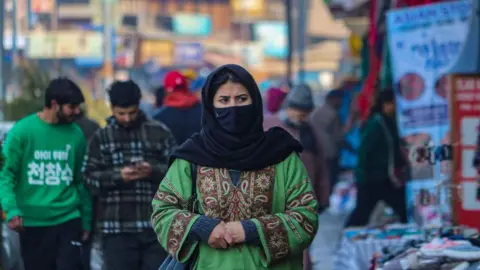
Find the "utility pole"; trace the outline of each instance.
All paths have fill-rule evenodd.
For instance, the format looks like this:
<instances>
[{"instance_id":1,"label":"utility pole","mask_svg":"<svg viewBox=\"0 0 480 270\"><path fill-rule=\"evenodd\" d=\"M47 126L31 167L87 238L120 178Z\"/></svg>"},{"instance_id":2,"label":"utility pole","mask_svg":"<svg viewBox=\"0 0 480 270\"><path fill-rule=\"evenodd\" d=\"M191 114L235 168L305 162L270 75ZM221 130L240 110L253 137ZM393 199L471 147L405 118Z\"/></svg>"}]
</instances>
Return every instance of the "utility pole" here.
<instances>
[{"instance_id":1,"label":"utility pole","mask_svg":"<svg viewBox=\"0 0 480 270\"><path fill-rule=\"evenodd\" d=\"M32 30L33 29L33 25L32 10L32 0L27 0L27 18L28 30Z\"/></svg>"},{"instance_id":2,"label":"utility pole","mask_svg":"<svg viewBox=\"0 0 480 270\"><path fill-rule=\"evenodd\" d=\"M292 1L290 0L285 0L286 8L285 7L286 15L286 23L288 31L287 30L288 35L288 39L287 70L287 79L290 87L292 84L292 75L293 45L293 30L292 25L293 27Z\"/></svg>"},{"instance_id":3,"label":"utility pole","mask_svg":"<svg viewBox=\"0 0 480 270\"><path fill-rule=\"evenodd\" d=\"M17 25L17 0L12 0L12 50L12 67L15 68L17 64L18 57L17 52L18 52L17 47L18 46L17 41L18 32Z\"/></svg>"},{"instance_id":4,"label":"utility pole","mask_svg":"<svg viewBox=\"0 0 480 270\"><path fill-rule=\"evenodd\" d=\"M54 45L54 70L57 72L57 76L61 75L60 72L60 62L58 58L57 52L58 46L58 5L56 0L52 0L52 7L51 22L50 20L52 32L55 38L53 43Z\"/></svg>"},{"instance_id":5,"label":"utility pole","mask_svg":"<svg viewBox=\"0 0 480 270\"><path fill-rule=\"evenodd\" d=\"M0 0L0 87L1 101L2 109L0 113L0 120L4 120L5 116L4 116L6 101L6 91L4 79L4 28L5 2L4 0Z\"/></svg>"},{"instance_id":6,"label":"utility pole","mask_svg":"<svg viewBox=\"0 0 480 270\"><path fill-rule=\"evenodd\" d=\"M113 35L112 30L113 30L112 23L112 0L103 0L103 6L104 38L104 68L103 66L104 72L104 80L105 86L110 85L113 81L113 66L112 43Z\"/></svg>"},{"instance_id":7,"label":"utility pole","mask_svg":"<svg viewBox=\"0 0 480 270\"><path fill-rule=\"evenodd\" d=\"M308 0L299 0L300 3L298 21L298 36L299 46L298 50L299 56L299 68L298 72L299 78L299 83L301 84L305 83L305 57L307 33L306 28L307 28L308 4Z\"/></svg>"}]
</instances>

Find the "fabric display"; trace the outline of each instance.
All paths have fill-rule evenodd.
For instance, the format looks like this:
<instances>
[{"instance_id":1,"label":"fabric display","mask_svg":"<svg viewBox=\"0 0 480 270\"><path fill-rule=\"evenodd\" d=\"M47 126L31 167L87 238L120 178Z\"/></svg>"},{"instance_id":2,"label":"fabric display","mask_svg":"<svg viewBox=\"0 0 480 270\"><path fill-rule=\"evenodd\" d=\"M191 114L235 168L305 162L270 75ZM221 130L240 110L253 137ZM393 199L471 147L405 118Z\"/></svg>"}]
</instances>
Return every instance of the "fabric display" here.
<instances>
[{"instance_id":1,"label":"fabric display","mask_svg":"<svg viewBox=\"0 0 480 270\"><path fill-rule=\"evenodd\" d=\"M349 214L355 207L356 203L356 197L357 191L354 178L353 173L344 173L339 176L338 183L335 184L332 194L329 199L329 206L328 210L331 214L336 216Z\"/></svg>"},{"instance_id":2,"label":"fabric display","mask_svg":"<svg viewBox=\"0 0 480 270\"><path fill-rule=\"evenodd\" d=\"M419 240L411 240L396 246L385 247L382 251L381 255L373 256L371 268L377 270L448 270L453 270L480 269L480 239L474 230L469 232L453 229L444 231L441 235L435 237L429 241Z\"/></svg>"},{"instance_id":3,"label":"fabric display","mask_svg":"<svg viewBox=\"0 0 480 270\"><path fill-rule=\"evenodd\" d=\"M364 270L368 269L377 270L430 270L457 269L455 268L444 268L450 265L456 265L467 261L469 266L474 262L480 259L480 239L476 238L478 233L476 229L450 226L439 228L425 228L421 229L412 225L391 225L381 228L350 228L345 230L341 245L334 258L334 270Z\"/></svg>"},{"instance_id":4,"label":"fabric display","mask_svg":"<svg viewBox=\"0 0 480 270\"><path fill-rule=\"evenodd\" d=\"M344 230L343 238L339 248L334 258L334 266L333 270L363 270L368 269L372 264L372 259L376 253L380 254L385 247L400 246L404 243L412 239L415 240L422 239L424 232L414 226L404 225L392 225L381 228L369 228L363 227L355 228L351 228Z\"/></svg>"}]
</instances>

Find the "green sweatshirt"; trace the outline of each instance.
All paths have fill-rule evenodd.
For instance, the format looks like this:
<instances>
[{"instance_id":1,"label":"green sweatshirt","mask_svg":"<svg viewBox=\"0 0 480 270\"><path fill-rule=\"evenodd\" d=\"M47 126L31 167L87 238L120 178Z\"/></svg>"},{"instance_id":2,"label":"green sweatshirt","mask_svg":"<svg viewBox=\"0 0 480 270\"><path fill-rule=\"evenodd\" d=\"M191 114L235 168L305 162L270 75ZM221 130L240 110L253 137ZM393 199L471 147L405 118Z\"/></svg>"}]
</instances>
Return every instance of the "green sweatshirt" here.
<instances>
[{"instance_id":1,"label":"green sweatshirt","mask_svg":"<svg viewBox=\"0 0 480 270\"><path fill-rule=\"evenodd\" d=\"M86 142L82 131L76 124L56 125L46 123L34 113L17 122L8 133L3 148L3 153L5 160L0 179L0 194L1 204L8 220L15 216L22 216L24 227L45 226L51 226L63 223L73 219L81 217L85 230L90 230L92 215L92 202L88 190L84 187L81 170L86 148Z\"/></svg>"}]
</instances>

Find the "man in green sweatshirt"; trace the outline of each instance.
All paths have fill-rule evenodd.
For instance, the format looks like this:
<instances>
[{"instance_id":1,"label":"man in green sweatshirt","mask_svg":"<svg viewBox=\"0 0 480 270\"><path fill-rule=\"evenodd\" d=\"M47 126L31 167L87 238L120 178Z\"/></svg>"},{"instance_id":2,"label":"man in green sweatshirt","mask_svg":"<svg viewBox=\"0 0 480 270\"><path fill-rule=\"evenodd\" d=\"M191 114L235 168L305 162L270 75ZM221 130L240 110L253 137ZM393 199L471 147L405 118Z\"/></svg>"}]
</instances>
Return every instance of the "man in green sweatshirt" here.
<instances>
[{"instance_id":1,"label":"man in green sweatshirt","mask_svg":"<svg viewBox=\"0 0 480 270\"><path fill-rule=\"evenodd\" d=\"M5 160L0 179L0 195L2 207L6 214L8 226L20 234L22 255L26 270L81 270L81 243L88 238L91 225L92 203L88 192L83 183L81 170L86 147L85 138L79 126L73 123L80 112L79 105L84 102L84 98L78 86L66 78L59 78L51 81L45 92L45 106L42 111L28 116L17 122L9 132L3 147Z\"/></svg>"}]
</instances>

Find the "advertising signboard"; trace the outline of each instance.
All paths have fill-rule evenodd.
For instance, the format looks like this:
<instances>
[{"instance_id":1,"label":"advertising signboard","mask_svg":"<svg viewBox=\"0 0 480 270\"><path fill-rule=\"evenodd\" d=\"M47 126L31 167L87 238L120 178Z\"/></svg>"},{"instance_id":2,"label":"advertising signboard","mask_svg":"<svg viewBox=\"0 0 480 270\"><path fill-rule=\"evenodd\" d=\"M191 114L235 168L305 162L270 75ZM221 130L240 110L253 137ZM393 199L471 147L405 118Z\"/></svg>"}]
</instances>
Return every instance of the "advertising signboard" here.
<instances>
[{"instance_id":1,"label":"advertising signboard","mask_svg":"<svg viewBox=\"0 0 480 270\"><path fill-rule=\"evenodd\" d=\"M173 32L180 35L199 36L207 36L211 34L212 30L212 22L210 16L208 15L184 13L177 13L173 18Z\"/></svg>"},{"instance_id":2,"label":"advertising signboard","mask_svg":"<svg viewBox=\"0 0 480 270\"><path fill-rule=\"evenodd\" d=\"M439 146L449 141L450 135L447 82L448 75L454 73L475 72L477 67L478 37L477 29L478 18L474 11L475 0L461 0L394 10L387 13L387 31L391 57L393 80L393 87L397 95L396 105L398 128L400 135L409 147L411 154L416 147ZM451 220L451 212L449 196L449 192L445 189L438 191L437 186L450 179L450 171L444 162L412 162L412 177L406 186L407 208L410 220L422 225L433 225L440 226ZM411 156L411 160L416 160Z\"/></svg>"},{"instance_id":3,"label":"advertising signboard","mask_svg":"<svg viewBox=\"0 0 480 270\"><path fill-rule=\"evenodd\" d=\"M455 219L458 224L480 228L480 188L477 171L473 164L474 157L477 149L477 140L480 130L480 75L456 75L449 76L450 125L451 127L450 140L453 144L453 160L452 177L453 183L459 187L459 192L453 192L453 203Z\"/></svg>"},{"instance_id":4,"label":"advertising signboard","mask_svg":"<svg viewBox=\"0 0 480 270\"><path fill-rule=\"evenodd\" d=\"M183 42L177 42L175 45L175 63L181 65L199 65L203 63L204 57L204 49L201 43Z\"/></svg>"}]
</instances>

